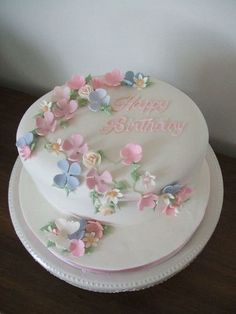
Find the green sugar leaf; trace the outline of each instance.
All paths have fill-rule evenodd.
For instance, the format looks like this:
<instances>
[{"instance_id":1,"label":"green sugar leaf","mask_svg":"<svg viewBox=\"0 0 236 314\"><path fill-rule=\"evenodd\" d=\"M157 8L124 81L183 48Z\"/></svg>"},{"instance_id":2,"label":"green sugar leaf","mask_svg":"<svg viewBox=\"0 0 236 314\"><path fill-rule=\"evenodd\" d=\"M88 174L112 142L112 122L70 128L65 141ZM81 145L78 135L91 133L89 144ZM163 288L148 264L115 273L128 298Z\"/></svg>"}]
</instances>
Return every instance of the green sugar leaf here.
<instances>
[{"instance_id":1,"label":"green sugar leaf","mask_svg":"<svg viewBox=\"0 0 236 314\"><path fill-rule=\"evenodd\" d=\"M92 79L92 75L90 74L85 77L86 84L88 84Z\"/></svg>"},{"instance_id":2,"label":"green sugar leaf","mask_svg":"<svg viewBox=\"0 0 236 314\"><path fill-rule=\"evenodd\" d=\"M79 106L82 107L87 106L88 102L88 99L80 98L79 99Z\"/></svg>"},{"instance_id":3,"label":"green sugar leaf","mask_svg":"<svg viewBox=\"0 0 236 314\"><path fill-rule=\"evenodd\" d=\"M55 242L49 240L47 243L47 247L54 247L56 245Z\"/></svg>"}]
</instances>

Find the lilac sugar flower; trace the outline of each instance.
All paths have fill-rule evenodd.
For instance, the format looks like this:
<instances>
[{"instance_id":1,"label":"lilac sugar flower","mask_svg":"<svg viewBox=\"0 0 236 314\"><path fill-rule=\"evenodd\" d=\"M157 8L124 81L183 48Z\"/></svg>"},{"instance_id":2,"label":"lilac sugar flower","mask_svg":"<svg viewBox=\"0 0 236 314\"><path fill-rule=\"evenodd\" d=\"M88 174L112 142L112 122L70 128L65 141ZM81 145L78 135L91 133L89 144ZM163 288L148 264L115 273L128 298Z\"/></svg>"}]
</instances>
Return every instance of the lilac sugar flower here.
<instances>
[{"instance_id":1,"label":"lilac sugar flower","mask_svg":"<svg viewBox=\"0 0 236 314\"><path fill-rule=\"evenodd\" d=\"M89 104L88 106L91 111L97 112L101 110L102 110L102 106L109 107L110 97L105 89L99 88L94 91L92 91L89 95Z\"/></svg>"},{"instance_id":2,"label":"lilac sugar flower","mask_svg":"<svg viewBox=\"0 0 236 314\"><path fill-rule=\"evenodd\" d=\"M27 133L23 136L18 139L16 143L16 146L21 149L25 147L26 146L30 146L32 143L34 139L33 133L29 132Z\"/></svg>"},{"instance_id":3,"label":"lilac sugar flower","mask_svg":"<svg viewBox=\"0 0 236 314\"><path fill-rule=\"evenodd\" d=\"M122 82L123 84L129 86L133 86L134 82L134 76L135 76L133 71L127 71L125 74L125 76Z\"/></svg>"},{"instance_id":4,"label":"lilac sugar flower","mask_svg":"<svg viewBox=\"0 0 236 314\"><path fill-rule=\"evenodd\" d=\"M60 169L61 169L63 173L61 174L56 175L53 180L56 186L60 188L65 188L68 192L73 191L80 185L80 181L77 177L81 172L81 168L78 162L73 162L71 165L65 158L64 160L60 160L57 164Z\"/></svg>"},{"instance_id":5,"label":"lilac sugar flower","mask_svg":"<svg viewBox=\"0 0 236 314\"><path fill-rule=\"evenodd\" d=\"M174 195L179 192L182 188L182 185L181 185L177 183L173 183L173 184L165 186L162 190L162 193L168 193Z\"/></svg>"}]
</instances>

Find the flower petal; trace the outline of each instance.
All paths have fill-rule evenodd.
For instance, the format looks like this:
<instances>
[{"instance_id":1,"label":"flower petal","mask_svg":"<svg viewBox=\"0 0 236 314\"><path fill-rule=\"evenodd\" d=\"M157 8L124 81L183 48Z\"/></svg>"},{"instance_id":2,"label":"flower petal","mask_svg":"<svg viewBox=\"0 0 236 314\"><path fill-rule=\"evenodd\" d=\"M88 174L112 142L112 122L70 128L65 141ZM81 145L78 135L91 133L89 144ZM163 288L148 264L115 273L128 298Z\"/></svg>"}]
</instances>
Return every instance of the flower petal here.
<instances>
[{"instance_id":1,"label":"flower petal","mask_svg":"<svg viewBox=\"0 0 236 314\"><path fill-rule=\"evenodd\" d=\"M69 162L65 159L59 161L58 162L57 164L60 169L65 173L67 173L69 169Z\"/></svg>"},{"instance_id":2,"label":"flower petal","mask_svg":"<svg viewBox=\"0 0 236 314\"><path fill-rule=\"evenodd\" d=\"M68 176L67 179L67 185L68 189L72 191L76 189L79 185L80 184L79 179L73 176Z\"/></svg>"},{"instance_id":3,"label":"flower petal","mask_svg":"<svg viewBox=\"0 0 236 314\"><path fill-rule=\"evenodd\" d=\"M67 178L66 174L59 174L55 176L53 180L56 185L61 188L64 188L66 184Z\"/></svg>"},{"instance_id":4,"label":"flower petal","mask_svg":"<svg viewBox=\"0 0 236 314\"><path fill-rule=\"evenodd\" d=\"M68 173L71 175L75 175L75 176L80 174L81 172L81 168L78 162L73 162L70 166Z\"/></svg>"}]
</instances>

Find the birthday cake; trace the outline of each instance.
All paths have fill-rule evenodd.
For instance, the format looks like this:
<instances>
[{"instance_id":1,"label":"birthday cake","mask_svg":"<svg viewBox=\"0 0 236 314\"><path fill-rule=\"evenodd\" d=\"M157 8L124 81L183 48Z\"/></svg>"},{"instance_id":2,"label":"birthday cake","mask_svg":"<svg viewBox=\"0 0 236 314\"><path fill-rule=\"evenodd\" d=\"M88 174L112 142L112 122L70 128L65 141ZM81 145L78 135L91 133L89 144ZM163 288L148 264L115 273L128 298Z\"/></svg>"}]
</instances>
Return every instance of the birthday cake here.
<instances>
[{"instance_id":1,"label":"birthday cake","mask_svg":"<svg viewBox=\"0 0 236 314\"><path fill-rule=\"evenodd\" d=\"M72 256L74 262L84 266L106 270L105 266L94 267L90 257L99 254L99 242L108 243L103 245L103 250L111 252L109 248L112 244L104 236L112 228L112 235L119 234L119 242L128 243L127 238L142 228L151 235L150 226L159 228L168 238L172 227L178 226L177 235L172 235L173 244L175 236L179 239L178 245L169 248L168 252L154 256L146 261L144 256L134 267L138 267L159 260L180 248L191 237L203 218L208 196L197 215L193 208L201 174L205 172L204 161L208 145L208 129L203 116L194 102L185 94L171 85L143 74L130 71L123 74L117 69L102 76L87 76L75 75L62 86L58 86L35 102L27 111L20 122L17 133L17 146L25 174L40 194L61 216L41 227L41 231L48 236L48 247L62 249ZM117 269L133 268L131 264L121 261ZM85 253L90 252L92 247L97 247L96 251L85 258ZM184 233L183 226L187 221L191 227ZM101 264L106 254L102 258L97 258Z\"/></svg>"}]
</instances>

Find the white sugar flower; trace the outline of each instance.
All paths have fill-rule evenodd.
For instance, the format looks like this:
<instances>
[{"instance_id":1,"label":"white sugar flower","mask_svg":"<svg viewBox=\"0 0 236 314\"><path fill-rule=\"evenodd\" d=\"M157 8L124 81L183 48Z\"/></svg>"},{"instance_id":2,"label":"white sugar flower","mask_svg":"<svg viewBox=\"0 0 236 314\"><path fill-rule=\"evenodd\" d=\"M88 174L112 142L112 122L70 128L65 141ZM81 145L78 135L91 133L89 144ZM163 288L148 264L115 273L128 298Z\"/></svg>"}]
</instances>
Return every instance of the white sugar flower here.
<instances>
[{"instance_id":1,"label":"white sugar flower","mask_svg":"<svg viewBox=\"0 0 236 314\"><path fill-rule=\"evenodd\" d=\"M107 191L105 194L105 198L108 203L111 202L112 202L116 205L118 204L119 200L119 199L123 197L123 195L120 191L119 189L114 189L110 191Z\"/></svg>"},{"instance_id":2,"label":"white sugar flower","mask_svg":"<svg viewBox=\"0 0 236 314\"><path fill-rule=\"evenodd\" d=\"M40 110L44 113L50 111L51 111L52 106L52 102L47 102L45 99L40 105Z\"/></svg>"},{"instance_id":3,"label":"white sugar flower","mask_svg":"<svg viewBox=\"0 0 236 314\"><path fill-rule=\"evenodd\" d=\"M149 78L148 76L144 76L142 73L138 73L138 74L134 76L134 82L133 86L139 89L144 88L146 87L148 82Z\"/></svg>"},{"instance_id":4,"label":"white sugar flower","mask_svg":"<svg viewBox=\"0 0 236 314\"><path fill-rule=\"evenodd\" d=\"M142 177L142 181L145 188L148 189L151 187L154 187L156 184L156 176L155 176L151 174L149 173L151 172L146 171L144 175Z\"/></svg>"},{"instance_id":5,"label":"white sugar flower","mask_svg":"<svg viewBox=\"0 0 236 314\"><path fill-rule=\"evenodd\" d=\"M58 218L60 219L56 219L55 222L56 228L51 230L51 231L48 235L48 239L53 242L54 242L56 246L63 249L67 249L69 247L70 243L70 241L68 237L71 234L77 231L80 227L80 222L78 221L67 221L67 220L63 218Z\"/></svg>"}]
</instances>

